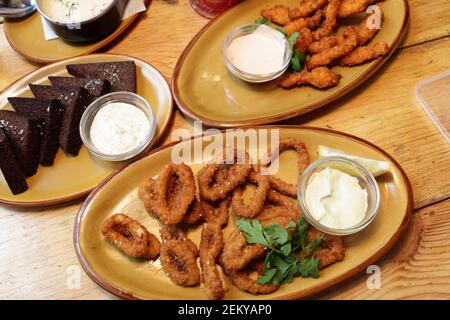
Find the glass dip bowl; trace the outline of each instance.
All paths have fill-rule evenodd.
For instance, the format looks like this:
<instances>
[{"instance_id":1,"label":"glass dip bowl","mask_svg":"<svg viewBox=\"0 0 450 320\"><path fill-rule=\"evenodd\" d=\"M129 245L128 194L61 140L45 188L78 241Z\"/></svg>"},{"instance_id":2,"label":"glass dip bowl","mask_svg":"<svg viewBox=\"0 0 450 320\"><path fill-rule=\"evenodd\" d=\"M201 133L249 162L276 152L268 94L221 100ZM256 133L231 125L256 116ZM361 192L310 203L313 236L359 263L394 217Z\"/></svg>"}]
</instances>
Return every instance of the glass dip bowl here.
<instances>
[{"instance_id":1,"label":"glass dip bowl","mask_svg":"<svg viewBox=\"0 0 450 320\"><path fill-rule=\"evenodd\" d=\"M93 155L100 159L110 161L124 161L135 157L144 152L147 148L154 137L156 128L156 122L152 108L144 98L134 93L128 92L114 92L100 97L90 104L82 116L80 123L80 132L81 138L84 144ZM96 147L91 138L91 128L95 117L102 108L111 103L126 103L140 109L146 115L150 129L147 133L141 144L134 148L123 153L115 154L108 154L101 151Z\"/></svg>"},{"instance_id":2,"label":"glass dip bowl","mask_svg":"<svg viewBox=\"0 0 450 320\"><path fill-rule=\"evenodd\" d=\"M380 208L380 191L374 176L366 169L354 161L341 157L329 157L318 160L307 167L300 178L298 186L298 201L305 219L315 228L325 233L329 234L342 236L354 234L364 229L374 220L378 213ZM357 178L361 188L367 192L367 196L368 206L363 220L357 224L349 228L333 228L323 224L314 218L307 205L306 198L306 190L312 175L317 172L321 171L328 167L339 170L352 176Z\"/></svg>"},{"instance_id":3,"label":"glass dip bowl","mask_svg":"<svg viewBox=\"0 0 450 320\"><path fill-rule=\"evenodd\" d=\"M228 49L233 41L237 38L246 35L251 34L259 28L267 28L275 32L279 32L274 29L264 25L258 24L251 24L242 26L230 32L225 38L223 43L222 52L223 57L225 64L227 68L232 74L241 79L247 82L254 83L261 83L268 82L277 78L281 76L287 69L289 67L291 58L293 53L288 41L284 36L285 50L283 62L281 68L273 72L266 74L257 74L249 73L240 69L233 64L228 57L227 54Z\"/></svg>"}]
</instances>

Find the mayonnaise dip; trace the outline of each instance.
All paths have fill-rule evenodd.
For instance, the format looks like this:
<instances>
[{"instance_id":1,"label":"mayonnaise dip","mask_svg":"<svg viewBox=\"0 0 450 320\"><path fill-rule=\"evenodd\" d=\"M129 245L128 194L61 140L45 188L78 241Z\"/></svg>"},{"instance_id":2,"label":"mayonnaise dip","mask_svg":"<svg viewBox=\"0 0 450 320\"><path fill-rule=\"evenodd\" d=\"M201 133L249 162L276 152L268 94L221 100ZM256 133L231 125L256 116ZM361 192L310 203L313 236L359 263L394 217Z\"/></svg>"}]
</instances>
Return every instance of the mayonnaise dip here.
<instances>
[{"instance_id":1,"label":"mayonnaise dip","mask_svg":"<svg viewBox=\"0 0 450 320\"><path fill-rule=\"evenodd\" d=\"M325 226L337 229L345 229L353 227L362 221L366 214L368 207L368 196L367 191L360 186L357 178L339 170L328 167L320 171L315 173L310 177L305 192L305 197L306 205L311 216Z\"/></svg>"},{"instance_id":2,"label":"mayonnaise dip","mask_svg":"<svg viewBox=\"0 0 450 320\"><path fill-rule=\"evenodd\" d=\"M90 135L93 145L102 153L110 155L117 155L125 153L134 149L141 145L145 140L151 129L147 115L142 110L137 107L127 103L117 102L112 102L102 107L95 116L90 129Z\"/></svg>"},{"instance_id":3,"label":"mayonnaise dip","mask_svg":"<svg viewBox=\"0 0 450 320\"><path fill-rule=\"evenodd\" d=\"M285 36L278 31L264 25L261 25L252 33L241 36L234 39L227 48L226 55L228 59L234 66L242 71L252 74L264 75L279 71L283 66L286 47Z\"/></svg>"}]
</instances>

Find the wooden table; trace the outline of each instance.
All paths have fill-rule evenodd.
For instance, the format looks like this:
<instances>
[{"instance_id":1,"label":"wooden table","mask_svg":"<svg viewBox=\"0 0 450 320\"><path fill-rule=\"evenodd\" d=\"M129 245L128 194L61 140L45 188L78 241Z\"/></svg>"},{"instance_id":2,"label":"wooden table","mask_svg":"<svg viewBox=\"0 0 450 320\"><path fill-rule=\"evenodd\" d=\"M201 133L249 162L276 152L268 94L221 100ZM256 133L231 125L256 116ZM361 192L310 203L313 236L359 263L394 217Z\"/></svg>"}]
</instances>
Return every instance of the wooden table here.
<instances>
[{"instance_id":1,"label":"wooden table","mask_svg":"<svg viewBox=\"0 0 450 320\"><path fill-rule=\"evenodd\" d=\"M362 137L380 146L396 158L408 174L414 189L415 214L408 231L391 252L378 263L382 271L382 285L380 290L367 290L366 283L368 275L363 274L322 294L317 298L338 299L395 299L450 298L450 145L445 141L416 100L414 93L416 84L422 79L450 69L450 4L448 0L435 0L432 5L426 0L410 0L411 12L411 24L407 35L399 49L385 66L362 87L329 106L286 123L333 128ZM63 299L101 299L113 297L93 283L79 267L72 245L72 236L74 220L82 200L48 208L22 209L0 206L0 298ZM106 49L107 52L130 54L150 62L155 66L170 80L174 66L183 48L207 20L197 15L190 7L187 0L153 0L148 11L123 38ZM11 48L0 29L0 90L5 89L11 82L40 67L25 60ZM182 127L192 129L192 122L176 112L171 130ZM76 289L68 289L68 277L78 273L81 277L81 287ZM170 141L170 131L165 141Z\"/></svg>"}]
</instances>

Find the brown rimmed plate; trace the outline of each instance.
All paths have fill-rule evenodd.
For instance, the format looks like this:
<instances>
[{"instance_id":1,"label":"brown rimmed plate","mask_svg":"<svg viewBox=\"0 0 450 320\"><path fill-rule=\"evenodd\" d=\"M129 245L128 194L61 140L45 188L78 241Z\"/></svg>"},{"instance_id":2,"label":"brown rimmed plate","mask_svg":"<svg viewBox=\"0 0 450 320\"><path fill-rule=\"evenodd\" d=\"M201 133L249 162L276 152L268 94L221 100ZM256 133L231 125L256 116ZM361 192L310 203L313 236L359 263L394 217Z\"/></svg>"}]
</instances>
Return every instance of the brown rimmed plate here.
<instances>
[{"instance_id":1,"label":"brown rimmed plate","mask_svg":"<svg viewBox=\"0 0 450 320\"><path fill-rule=\"evenodd\" d=\"M100 232L102 222L114 213L125 213L135 218L147 227L149 231L159 236L160 223L146 212L137 194L138 185L147 178L156 176L165 165L171 161L171 155L174 148L189 150L193 150L196 141L204 146L215 139L210 136L193 139L159 148L146 157L117 172L103 182L92 192L79 211L74 227L74 246L82 267L95 282L108 291L122 298L131 299L207 299L202 287L183 288L173 284L161 268L159 261L147 262L129 258L105 241ZM320 279L308 279L296 278L293 283L283 286L273 294L256 296L242 292L225 280L228 290L225 299L290 299L306 297L337 284L362 271L379 259L393 246L405 229L412 214L413 206L412 190L407 177L398 163L388 154L376 146L362 139L346 134L326 129L288 126L254 127L257 130L279 130L280 137L294 137L304 141L310 151L311 161L317 160L316 149L318 145L326 145L353 154L388 161L391 165L391 171L378 179L381 195L381 207L379 215L367 229L345 239L347 249L345 259L321 271ZM287 152L282 154L278 176L293 183L296 175L292 172L296 165L296 153ZM197 227L189 232L189 237L198 244L201 228ZM195 173L201 168L202 164L192 164ZM231 221L225 231L225 237L230 233Z\"/></svg>"},{"instance_id":2,"label":"brown rimmed plate","mask_svg":"<svg viewBox=\"0 0 450 320\"><path fill-rule=\"evenodd\" d=\"M104 179L116 170L128 163L114 163L98 160L91 155L84 146L77 157L66 156L63 151L59 150L55 160L55 164L51 167L39 167L37 174L27 180L29 188L25 193L14 196L10 191L0 171L0 203L18 206L43 206L68 201L86 195ZM164 133L168 126L173 112L173 101L169 85L161 73L149 64L143 61L129 56L106 54L96 54L69 59L45 66L27 75L13 84L0 94L0 109L13 109L7 100L8 97L33 97L28 85L29 83L42 84L49 84L48 76L61 76L68 75L65 67L67 64L118 61L135 61L137 69L137 93L147 99L153 109L157 123L156 133L151 145L152 147Z\"/></svg>"},{"instance_id":3,"label":"brown rimmed plate","mask_svg":"<svg viewBox=\"0 0 450 320\"><path fill-rule=\"evenodd\" d=\"M109 44L120 36L127 28L131 26L138 17L140 13L134 15L122 21L118 28L106 37L98 41L81 44L71 43L61 39L45 40L41 19L39 13L35 12L34 14L28 17L20 19L5 19L3 26L6 37L12 48L14 48L19 54L32 61L45 64L92 53L97 51ZM146 7L148 6L149 0L145 0Z\"/></svg>"},{"instance_id":4,"label":"brown rimmed plate","mask_svg":"<svg viewBox=\"0 0 450 320\"><path fill-rule=\"evenodd\" d=\"M224 39L228 32L240 26L253 23L260 14L261 9L278 4L283 4L293 7L298 6L298 0L246 0L234 6L213 20L196 35L182 54L176 66L172 80L172 88L175 100L183 113L192 118L214 127L223 127L244 126L271 123L295 117L329 104L351 91L363 83L381 67L395 50L406 32L409 19L409 8L406 0L388 0L378 3L385 13L385 21L378 35L374 38L373 42L384 41L389 45L389 54L370 63L355 67L347 68L337 66L332 69L342 75L341 84L325 91L304 86L285 90L278 87L275 81L263 84L248 84L229 73L224 63L221 50Z\"/></svg>"}]
</instances>

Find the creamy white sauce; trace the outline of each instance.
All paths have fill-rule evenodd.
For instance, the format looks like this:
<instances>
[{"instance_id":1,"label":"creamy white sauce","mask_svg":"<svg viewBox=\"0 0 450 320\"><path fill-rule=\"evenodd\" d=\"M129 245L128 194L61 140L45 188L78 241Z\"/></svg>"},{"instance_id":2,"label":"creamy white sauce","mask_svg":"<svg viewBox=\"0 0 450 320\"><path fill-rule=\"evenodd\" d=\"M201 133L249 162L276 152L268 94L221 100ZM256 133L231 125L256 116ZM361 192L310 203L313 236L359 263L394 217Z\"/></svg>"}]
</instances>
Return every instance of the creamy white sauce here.
<instances>
[{"instance_id":1,"label":"creamy white sauce","mask_svg":"<svg viewBox=\"0 0 450 320\"><path fill-rule=\"evenodd\" d=\"M92 123L90 131L90 135L93 145L102 153L110 155L118 155L132 150L142 144L151 129L148 118L142 110L130 104L117 102L113 102L102 107L97 113Z\"/></svg>"},{"instance_id":2,"label":"creamy white sauce","mask_svg":"<svg viewBox=\"0 0 450 320\"><path fill-rule=\"evenodd\" d=\"M269 74L280 70L283 65L286 46L284 35L278 31L264 25L260 25L253 33L244 35L234 39L229 46L226 53L228 60L236 67L241 70L251 74L261 74L259 75Z\"/></svg>"},{"instance_id":3,"label":"creamy white sauce","mask_svg":"<svg viewBox=\"0 0 450 320\"><path fill-rule=\"evenodd\" d=\"M308 182L305 193L306 204L309 212L319 222L326 226L337 229L345 229L355 226L363 220L366 214L368 206L368 196L367 191L360 186L357 178L341 171L327 167L321 171L313 174Z\"/></svg>"},{"instance_id":4,"label":"creamy white sauce","mask_svg":"<svg viewBox=\"0 0 450 320\"><path fill-rule=\"evenodd\" d=\"M112 0L46 0L41 2L41 9L45 14L54 20L61 22L79 22L87 20L99 15L114 1Z\"/></svg>"}]
</instances>

